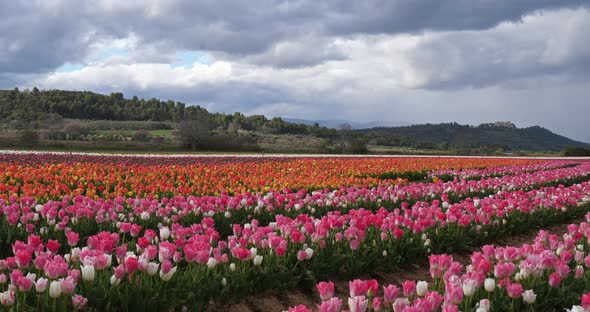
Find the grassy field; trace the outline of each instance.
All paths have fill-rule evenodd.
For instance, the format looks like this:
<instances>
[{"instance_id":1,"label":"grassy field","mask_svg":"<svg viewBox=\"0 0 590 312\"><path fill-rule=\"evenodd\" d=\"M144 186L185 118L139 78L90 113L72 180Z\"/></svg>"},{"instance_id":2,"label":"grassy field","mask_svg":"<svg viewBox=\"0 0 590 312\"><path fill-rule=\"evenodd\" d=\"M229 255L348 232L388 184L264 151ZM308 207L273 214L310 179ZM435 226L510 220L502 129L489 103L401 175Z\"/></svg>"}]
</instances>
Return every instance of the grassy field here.
<instances>
[{"instance_id":1,"label":"grassy field","mask_svg":"<svg viewBox=\"0 0 590 312\"><path fill-rule=\"evenodd\" d=\"M90 131L91 134L98 135L112 135L133 136L137 131L135 130L93 130L95 131ZM161 136L165 138L173 138L175 130L171 129L164 129L162 130L147 130L148 133L155 136Z\"/></svg>"},{"instance_id":2,"label":"grassy field","mask_svg":"<svg viewBox=\"0 0 590 312\"><path fill-rule=\"evenodd\" d=\"M11 130L0 132L0 149L10 150L15 149L37 151L65 151L88 152L142 154L159 153L214 154L223 154L231 151L191 151L179 147L174 129L162 129L160 130L145 130L152 135L161 137L165 140L159 143L151 142L96 140L86 140L82 141L70 140L40 140L38 145L34 147L28 147L21 144L17 137L17 132ZM273 134L258 132L250 133L255 139L261 152L236 152L242 154L340 154L340 147L328 143L326 139L311 136L287 134ZM481 155L504 156L519 156L558 157L564 154L557 152L536 152L524 151L502 152L485 152L467 149L460 150L452 149L445 150L431 149L419 149L407 147L400 147L369 145L368 150L369 154L395 155ZM122 129L124 130L91 130L88 135L97 136L120 136L132 138L137 130Z\"/></svg>"}]
</instances>

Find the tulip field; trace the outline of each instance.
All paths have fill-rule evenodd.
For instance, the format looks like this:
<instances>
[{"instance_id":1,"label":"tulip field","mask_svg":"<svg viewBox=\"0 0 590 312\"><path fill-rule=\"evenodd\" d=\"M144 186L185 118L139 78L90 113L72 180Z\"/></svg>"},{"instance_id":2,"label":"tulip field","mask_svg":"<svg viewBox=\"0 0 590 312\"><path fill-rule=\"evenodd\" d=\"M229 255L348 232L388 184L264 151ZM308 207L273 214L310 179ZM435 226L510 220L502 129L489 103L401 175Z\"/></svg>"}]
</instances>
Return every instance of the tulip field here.
<instances>
[{"instance_id":1,"label":"tulip field","mask_svg":"<svg viewBox=\"0 0 590 312\"><path fill-rule=\"evenodd\" d=\"M0 311L206 311L237 310L245 299L250 311L269 311L255 303L268 294L305 293L305 302L289 299L279 311L492 311L590 311L590 160L515 158L421 157L248 156L122 155L0 152ZM424 263L429 278L398 283L376 278L378 272L400 272L415 263ZM538 232L537 238L517 246L496 246L491 243L518 235ZM545 227L570 223L563 235L550 234ZM456 253L470 254L468 262L453 259Z\"/></svg>"}]
</instances>

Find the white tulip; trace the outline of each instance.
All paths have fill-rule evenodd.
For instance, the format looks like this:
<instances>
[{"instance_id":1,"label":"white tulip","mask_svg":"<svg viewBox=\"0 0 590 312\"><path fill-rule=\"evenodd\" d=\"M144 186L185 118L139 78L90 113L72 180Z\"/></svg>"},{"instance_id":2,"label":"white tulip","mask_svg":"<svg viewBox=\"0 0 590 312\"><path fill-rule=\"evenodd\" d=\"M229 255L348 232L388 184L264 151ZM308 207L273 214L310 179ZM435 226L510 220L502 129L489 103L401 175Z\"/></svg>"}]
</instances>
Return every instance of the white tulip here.
<instances>
[{"instance_id":1,"label":"white tulip","mask_svg":"<svg viewBox=\"0 0 590 312\"><path fill-rule=\"evenodd\" d=\"M463 290L464 294L466 297L470 297L474 295L475 293L477 284L475 280L469 279L468 279L463 282Z\"/></svg>"},{"instance_id":2,"label":"white tulip","mask_svg":"<svg viewBox=\"0 0 590 312\"><path fill-rule=\"evenodd\" d=\"M216 258L211 257L208 259L207 266L209 269L213 269L216 266L217 262L215 259Z\"/></svg>"},{"instance_id":3,"label":"white tulip","mask_svg":"<svg viewBox=\"0 0 590 312\"><path fill-rule=\"evenodd\" d=\"M163 281L169 281L172 277L176 271L177 269L177 267L172 267L169 272L165 273L162 273L161 269L160 272L160 277L161 277Z\"/></svg>"},{"instance_id":4,"label":"white tulip","mask_svg":"<svg viewBox=\"0 0 590 312\"><path fill-rule=\"evenodd\" d=\"M90 282L94 281L95 277L95 269L93 265L83 265L81 268L81 276L84 281L90 281Z\"/></svg>"},{"instance_id":5,"label":"white tulip","mask_svg":"<svg viewBox=\"0 0 590 312\"><path fill-rule=\"evenodd\" d=\"M59 281L52 281L50 284L49 289L49 293L50 297L55 299L60 297L61 295L61 285Z\"/></svg>"},{"instance_id":6,"label":"white tulip","mask_svg":"<svg viewBox=\"0 0 590 312\"><path fill-rule=\"evenodd\" d=\"M308 247L305 251L307 255L306 258L308 260L312 258L314 251L313 249L309 248Z\"/></svg>"},{"instance_id":7,"label":"white tulip","mask_svg":"<svg viewBox=\"0 0 590 312\"><path fill-rule=\"evenodd\" d=\"M428 290L428 283L425 281L418 281L416 285L416 291L417 295L421 297L425 295Z\"/></svg>"},{"instance_id":8,"label":"white tulip","mask_svg":"<svg viewBox=\"0 0 590 312\"><path fill-rule=\"evenodd\" d=\"M36 281L35 286L35 288L36 292L41 293L43 293L47 288L48 284L48 280L45 278L40 278Z\"/></svg>"},{"instance_id":9,"label":"white tulip","mask_svg":"<svg viewBox=\"0 0 590 312\"><path fill-rule=\"evenodd\" d=\"M121 280L116 278L115 274L114 276L113 274L110 279L110 284L113 286L118 286L120 284Z\"/></svg>"},{"instance_id":10,"label":"white tulip","mask_svg":"<svg viewBox=\"0 0 590 312\"><path fill-rule=\"evenodd\" d=\"M160 233L160 237L162 241L168 240L168 239L170 236L170 231L168 227L161 227L159 231Z\"/></svg>"},{"instance_id":11,"label":"white tulip","mask_svg":"<svg viewBox=\"0 0 590 312\"><path fill-rule=\"evenodd\" d=\"M149 276L152 276L156 274L158 270L159 266L159 264L155 262L149 262L147 266L147 272Z\"/></svg>"},{"instance_id":12,"label":"white tulip","mask_svg":"<svg viewBox=\"0 0 590 312\"><path fill-rule=\"evenodd\" d=\"M484 283L484 287L487 292L493 292L495 288L496 285L495 280L491 278L487 278Z\"/></svg>"},{"instance_id":13,"label":"white tulip","mask_svg":"<svg viewBox=\"0 0 590 312\"><path fill-rule=\"evenodd\" d=\"M536 295L531 288L530 290L525 290L522 295L524 303L530 304L534 303L536 299Z\"/></svg>"},{"instance_id":14,"label":"white tulip","mask_svg":"<svg viewBox=\"0 0 590 312\"><path fill-rule=\"evenodd\" d=\"M256 266L258 266L262 263L263 257L264 256L258 255L256 256L255 256L253 260L253 264Z\"/></svg>"}]
</instances>

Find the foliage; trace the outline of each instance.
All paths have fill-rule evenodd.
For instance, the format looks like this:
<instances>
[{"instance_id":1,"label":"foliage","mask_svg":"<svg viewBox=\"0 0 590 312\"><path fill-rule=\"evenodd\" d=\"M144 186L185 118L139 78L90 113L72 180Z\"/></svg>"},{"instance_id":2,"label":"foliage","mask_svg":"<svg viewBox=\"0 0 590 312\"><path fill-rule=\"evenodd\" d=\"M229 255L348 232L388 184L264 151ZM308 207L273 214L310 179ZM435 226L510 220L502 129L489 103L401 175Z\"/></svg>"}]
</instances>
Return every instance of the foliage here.
<instances>
[{"instance_id":1,"label":"foliage","mask_svg":"<svg viewBox=\"0 0 590 312\"><path fill-rule=\"evenodd\" d=\"M564 152L565 156L590 156L590 148L574 147L567 147Z\"/></svg>"}]
</instances>

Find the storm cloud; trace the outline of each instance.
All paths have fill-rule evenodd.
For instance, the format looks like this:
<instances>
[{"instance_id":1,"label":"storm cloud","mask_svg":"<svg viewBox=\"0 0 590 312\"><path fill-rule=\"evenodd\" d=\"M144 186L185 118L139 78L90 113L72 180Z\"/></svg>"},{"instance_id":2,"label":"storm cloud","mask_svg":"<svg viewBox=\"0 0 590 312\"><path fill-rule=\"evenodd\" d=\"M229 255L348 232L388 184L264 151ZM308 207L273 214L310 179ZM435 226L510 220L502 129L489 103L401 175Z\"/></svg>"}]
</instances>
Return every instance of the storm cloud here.
<instances>
[{"instance_id":1,"label":"storm cloud","mask_svg":"<svg viewBox=\"0 0 590 312\"><path fill-rule=\"evenodd\" d=\"M590 114L590 42L586 38L590 30L590 14L587 1L515 0L319 1L304 0L294 1L264 0L259 1L105 0L86 2L71 0L23 1L0 2L0 88L31 87L84 90L177 100L204 106L213 111L234 112L315 119L347 119L360 121L457 122L474 124L499 120L511 120L520 126L541 125L573 138L590 142L590 130L582 116Z\"/></svg>"}]
</instances>

